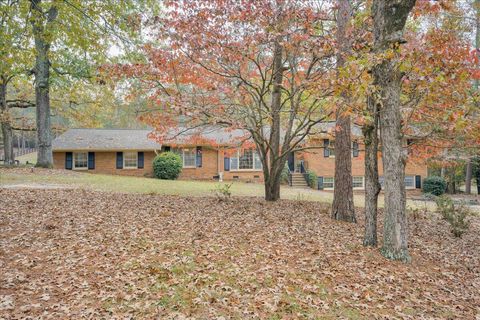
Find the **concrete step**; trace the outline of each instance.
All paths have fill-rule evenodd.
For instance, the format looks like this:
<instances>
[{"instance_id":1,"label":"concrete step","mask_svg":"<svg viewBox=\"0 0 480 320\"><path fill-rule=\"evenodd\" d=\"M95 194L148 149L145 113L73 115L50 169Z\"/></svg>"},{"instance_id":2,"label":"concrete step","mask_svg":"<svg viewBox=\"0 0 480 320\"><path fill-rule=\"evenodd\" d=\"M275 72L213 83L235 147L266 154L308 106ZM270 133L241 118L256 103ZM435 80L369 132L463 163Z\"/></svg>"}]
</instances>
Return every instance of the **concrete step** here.
<instances>
[{"instance_id":1,"label":"concrete step","mask_svg":"<svg viewBox=\"0 0 480 320\"><path fill-rule=\"evenodd\" d=\"M292 186L308 186L308 184L306 183L292 183Z\"/></svg>"}]
</instances>

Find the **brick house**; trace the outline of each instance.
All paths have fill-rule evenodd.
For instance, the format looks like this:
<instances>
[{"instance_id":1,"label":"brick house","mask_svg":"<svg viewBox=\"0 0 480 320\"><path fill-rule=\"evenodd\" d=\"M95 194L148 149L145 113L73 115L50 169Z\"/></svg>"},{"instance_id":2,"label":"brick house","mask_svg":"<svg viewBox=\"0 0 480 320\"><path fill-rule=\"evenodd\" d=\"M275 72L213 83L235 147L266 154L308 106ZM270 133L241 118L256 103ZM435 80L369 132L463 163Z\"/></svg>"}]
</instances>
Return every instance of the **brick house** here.
<instances>
[{"instance_id":1,"label":"brick house","mask_svg":"<svg viewBox=\"0 0 480 320\"><path fill-rule=\"evenodd\" d=\"M109 174L152 177L153 173L152 162L157 153L168 151L178 152L182 158L183 168L179 179L191 179L214 180L222 176L224 180L263 181L262 165L258 154L253 150L234 149L235 142L246 135L240 130L213 129L202 132L203 144L200 139L195 143L186 134L178 136L169 143L160 144L148 138L149 130L121 129L69 129L53 141L54 168ZM288 158L288 167L290 172L299 174L311 169L317 175L320 189L333 189L334 169L335 165L333 137L327 133L334 125L333 123L322 124L321 133L315 139L308 142L313 149L290 154ZM364 189L364 159L360 128L353 126L352 131L352 168L354 188ZM408 161L406 168L406 187L410 189L420 188L422 179L427 176L427 165ZM380 176L383 169L380 160L379 164Z\"/></svg>"}]
</instances>

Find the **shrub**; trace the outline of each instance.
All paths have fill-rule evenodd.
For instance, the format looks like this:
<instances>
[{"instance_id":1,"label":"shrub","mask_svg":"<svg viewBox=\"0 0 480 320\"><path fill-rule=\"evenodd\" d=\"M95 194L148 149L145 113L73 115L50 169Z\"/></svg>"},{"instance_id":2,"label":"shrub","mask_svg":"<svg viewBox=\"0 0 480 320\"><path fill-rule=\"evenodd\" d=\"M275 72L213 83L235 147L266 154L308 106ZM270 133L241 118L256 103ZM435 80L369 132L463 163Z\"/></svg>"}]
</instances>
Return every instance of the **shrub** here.
<instances>
[{"instance_id":1,"label":"shrub","mask_svg":"<svg viewBox=\"0 0 480 320\"><path fill-rule=\"evenodd\" d=\"M177 179L182 169L182 161L181 157L177 154L172 152L163 152L155 157L153 161L153 169L155 178L172 180Z\"/></svg>"},{"instance_id":2,"label":"shrub","mask_svg":"<svg viewBox=\"0 0 480 320\"><path fill-rule=\"evenodd\" d=\"M443 178L436 176L431 176L433 177L428 177L424 179L423 190L424 193L429 193L434 195L439 196L445 193L446 187L446 182Z\"/></svg>"},{"instance_id":3,"label":"shrub","mask_svg":"<svg viewBox=\"0 0 480 320\"><path fill-rule=\"evenodd\" d=\"M231 183L227 184L219 184L214 187L216 188L212 190L212 191L219 200L228 200L231 196L232 193L231 190L230 190L233 184L234 183Z\"/></svg>"},{"instance_id":4,"label":"shrub","mask_svg":"<svg viewBox=\"0 0 480 320\"><path fill-rule=\"evenodd\" d=\"M464 205L455 206L454 201L449 197L444 195L437 198L436 202L438 211L441 215L443 219L447 221L450 225L451 231L455 237L461 237L468 229L470 224L466 217L471 214L469 209Z\"/></svg>"},{"instance_id":5,"label":"shrub","mask_svg":"<svg viewBox=\"0 0 480 320\"><path fill-rule=\"evenodd\" d=\"M312 188L316 189L317 187L317 177L316 173L310 170L307 170L306 172L306 176L307 184Z\"/></svg>"}]
</instances>

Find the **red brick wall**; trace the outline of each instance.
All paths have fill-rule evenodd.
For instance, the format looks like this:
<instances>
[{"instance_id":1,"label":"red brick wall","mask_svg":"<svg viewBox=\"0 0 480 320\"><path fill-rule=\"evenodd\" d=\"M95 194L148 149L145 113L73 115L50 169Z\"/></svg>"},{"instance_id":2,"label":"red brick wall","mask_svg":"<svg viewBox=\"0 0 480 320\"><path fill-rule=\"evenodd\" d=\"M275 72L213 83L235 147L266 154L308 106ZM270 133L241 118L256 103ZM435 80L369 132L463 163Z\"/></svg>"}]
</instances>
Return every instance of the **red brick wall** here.
<instances>
[{"instance_id":1,"label":"red brick wall","mask_svg":"<svg viewBox=\"0 0 480 320\"><path fill-rule=\"evenodd\" d=\"M95 169L91 170L77 170L83 173L83 171L92 173L113 174L117 175L134 176L153 176L153 167L152 163L155 156L155 153L152 151L144 151L144 169L116 169L116 152L95 152ZM54 164L54 168L65 169L65 152L53 152Z\"/></svg>"},{"instance_id":2,"label":"red brick wall","mask_svg":"<svg viewBox=\"0 0 480 320\"><path fill-rule=\"evenodd\" d=\"M206 180L213 179L214 176L218 175L218 153L216 150L207 148L202 146L202 167L190 168L183 168L179 178L182 179L199 179Z\"/></svg>"},{"instance_id":3,"label":"red brick wall","mask_svg":"<svg viewBox=\"0 0 480 320\"><path fill-rule=\"evenodd\" d=\"M224 151L202 147L202 167L196 168L184 168L179 179L195 179L210 180L220 172L224 173L224 180L232 180L237 179L243 181L252 181L263 182L263 171L224 171ZM95 160L96 164L94 170L83 170L87 172L136 176L152 176L153 172L152 161L155 156L154 152L149 151L144 153L145 157L144 162L144 169L116 169L116 152L95 152ZM330 177L334 177L335 157L324 158L323 153L323 149L316 149L306 152L296 153L295 156L296 161L302 158L306 161L309 169L313 171L319 176ZM421 175L423 178L427 176L427 165L410 161L406 167L406 175ZM353 176L364 176L364 151L360 152L359 157L352 157L352 170ZM54 168L64 168L65 164L65 152L54 152ZM380 175L382 175L383 168L380 157L379 162L379 167ZM360 144L360 150L364 149Z\"/></svg>"},{"instance_id":4,"label":"red brick wall","mask_svg":"<svg viewBox=\"0 0 480 320\"><path fill-rule=\"evenodd\" d=\"M323 153L323 149L300 153L296 153L295 156L296 161L302 158L306 161L309 169L313 171L319 176L334 177L335 161L335 157L324 157ZM406 175L420 175L423 177L427 177L427 168L426 164L408 161L405 169ZM365 172L364 163L365 156L363 151L360 151L358 157L352 157L352 176L364 176ZM380 175L383 175L383 166L381 156L379 156L379 171Z\"/></svg>"}]
</instances>

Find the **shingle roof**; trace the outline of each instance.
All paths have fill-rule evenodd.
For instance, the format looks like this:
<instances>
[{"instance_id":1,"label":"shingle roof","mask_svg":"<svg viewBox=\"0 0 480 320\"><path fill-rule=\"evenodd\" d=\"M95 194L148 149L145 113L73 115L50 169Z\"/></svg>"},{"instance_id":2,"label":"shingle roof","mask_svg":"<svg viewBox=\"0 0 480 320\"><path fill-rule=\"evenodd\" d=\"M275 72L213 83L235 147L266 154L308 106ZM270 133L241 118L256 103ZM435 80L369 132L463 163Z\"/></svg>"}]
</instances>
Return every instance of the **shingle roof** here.
<instances>
[{"instance_id":1,"label":"shingle roof","mask_svg":"<svg viewBox=\"0 0 480 320\"><path fill-rule=\"evenodd\" d=\"M184 128L172 129L172 131L165 135L164 143L165 145L174 144L188 144L195 140L197 144L202 144L202 141L207 144L226 145L230 145L238 143L250 135L247 131L240 129L228 129L223 127L211 125L197 128L188 129Z\"/></svg>"},{"instance_id":2,"label":"shingle roof","mask_svg":"<svg viewBox=\"0 0 480 320\"><path fill-rule=\"evenodd\" d=\"M137 150L157 150L161 149L161 144L147 136L153 131L150 129L69 129L53 141L53 151L83 151L90 150L94 151ZM198 129L194 129L186 130L181 128L171 132L162 139L165 145L186 145L194 143L195 145L206 144L227 145L237 144L249 134L245 130L237 129L231 130L216 126L211 126ZM314 132L321 134L329 133L333 131L336 122L319 123L315 128ZM357 137L362 135L361 128L356 125L352 125L352 134Z\"/></svg>"},{"instance_id":3,"label":"shingle roof","mask_svg":"<svg viewBox=\"0 0 480 320\"><path fill-rule=\"evenodd\" d=\"M161 148L162 145L147 137L151 130L119 129L69 129L53 141L52 147L54 151L66 150L107 150L111 151L116 150L156 150Z\"/></svg>"},{"instance_id":4,"label":"shingle roof","mask_svg":"<svg viewBox=\"0 0 480 320\"><path fill-rule=\"evenodd\" d=\"M157 150L161 149L161 144L147 136L153 131L150 129L86 129L70 129L55 139L52 146L54 151L97 150L113 151L118 150ZM195 138L202 138L205 144L213 143L219 145L227 145L237 142L247 134L242 130L229 130L224 128L211 126L213 127L198 129L171 131L164 140L164 145L179 145L192 143ZM197 144L202 144L201 140L197 140Z\"/></svg>"}]
</instances>

